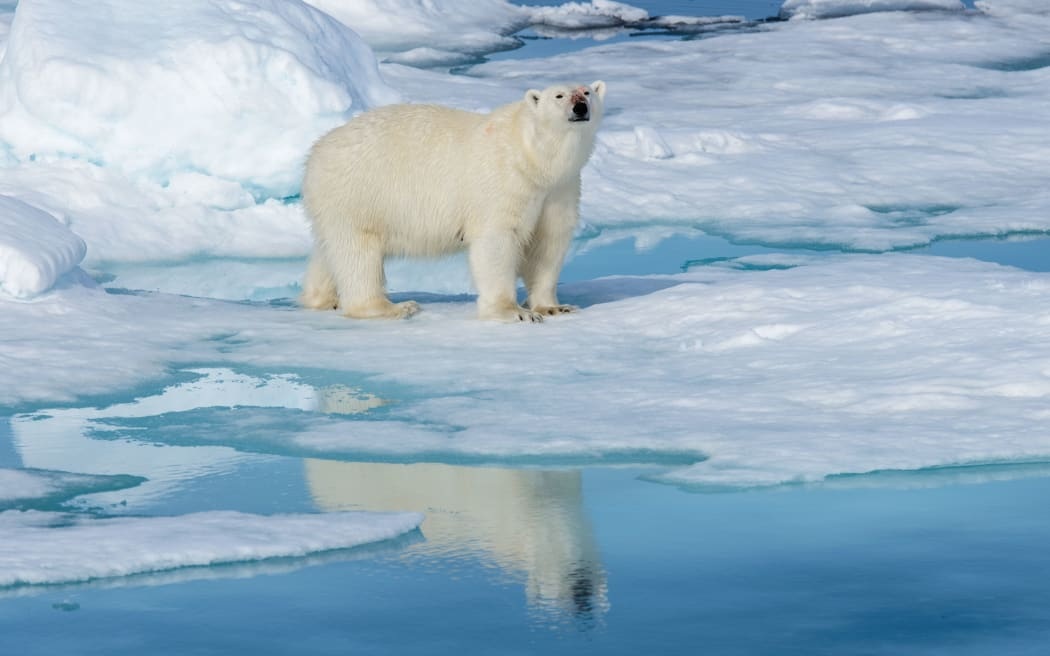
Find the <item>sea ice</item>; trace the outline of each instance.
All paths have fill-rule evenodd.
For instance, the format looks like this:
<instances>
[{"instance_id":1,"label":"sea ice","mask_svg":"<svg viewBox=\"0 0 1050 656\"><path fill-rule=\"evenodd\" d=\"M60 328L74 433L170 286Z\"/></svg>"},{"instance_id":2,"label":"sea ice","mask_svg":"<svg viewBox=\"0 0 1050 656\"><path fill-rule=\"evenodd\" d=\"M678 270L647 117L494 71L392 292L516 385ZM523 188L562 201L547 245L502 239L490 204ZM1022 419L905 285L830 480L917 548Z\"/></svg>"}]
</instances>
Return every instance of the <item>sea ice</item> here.
<instances>
[{"instance_id":1,"label":"sea ice","mask_svg":"<svg viewBox=\"0 0 1050 656\"><path fill-rule=\"evenodd\" d=\"M354 112L397 99L397 94L380 80L370 48L338 21L299 2L280 0L189 0L172 5L148 6L117 0L77 3L54 0L20 0L0 64L0 138L19 161L68 156L116 169L131 177L166 183L177 173L192 171L239 182L270 196L294 195L299 182L301 161L312 140Z\"/></svg>"},{"instance_id":2,"label":"sea ice","mask_svg":"<svg viewBox=\"0 0 1050 656\"><path fill-rule=\"evenodd\" d=\"M64 275L73 271L84 258L86 247L84 241L51 215L17 199L0 195L0 291L15 297L33 296L49 289Z\"/></svg>"},{"instance_id":3,"label":"sea ice","mask_svg":"<svg viewBox=\"0 0 1050 656\"><path fill-rule=\"evenodd\" d=\"M529 26L572 30L595 29L641 23L649 18L648 12L628 4L607 0L592 0L588 2L571 2L549 6L522 6L502 0L478 0L468 3L444 0L372 0L349 2L342 0L306 0L311 4L331 14L360 35L384 61L420 66L447 66L475 61L482 55L520 47L523 41L511 35Z\"/></svg>"},{"instance_id":4,"label":"sea ice","mask_svg":"<svg viewBox=\"0 0 1050 656\"><path fill-rule=\"evenodd\" d=\"M65 500L79 495L108 490L128 488L139 484L144 480L134 476L115 476L84 474L34 469L20 469L0 468L0 509L29 504L33 502Z\"/></svg>"},{"instance_id":5,"label":"sea ice","mask_svg":"<svg viewBox=\"0 0 1050 656\"><path fill-rule=\"evenodd\" d=\"M881 12L824 21L791 21L764 26L761 30L690 41L651 40L605 45L542 60L497 60L471 68L472 78L485 83L527 82L540 87L568 75L585 80L602 78L609 84L608 110L592 162L584 171L583 220L593 232L624 225L637 233L669 224L697 227L735 241L879 251L926 245L938 238L988 236L1050 230L1050 199L1043 173L1050 164L1050 117L1039 108L1050 104L1045 42L1050 14L1023 1L987 0L977 12ZM386 78L408 96L437 101L464 94L459 80L436 75L422 76L386 65ZM488 85L478 92L488 98Z\"/></svg>"},{"instance_id":6,"label":"sea ice","mask_svg":"<svg viewBox=\"0 0 1050 656\"><path fill-rule=\"evenodd\" d=\"M1041 460L1049 458L1050 351L1045 340L1050 308L1050 276L967 260L887 254L811 258L749 258L746 267L701 267L677 276L610 278L563 286L565 300L585 306L581 314L531 327L478 323L469 302L424 303L425 312L408 322L352 322L330 313L159 295L110 295L91 289L64 289L30 303L2 302L0 334L34 335L35 358L9 358L0 393L6 405L42 404L91 391L112 393L203 361L273 375L248 374L234 389L258 391L225 399L220 388L189 385L120 409L50 410L15 416L11 425L25 465L68 470L104 444L123 444L128 452L164 445L239 449L251 453L458 462L632 461L650 452L683 463L662 475L664 480L695 485L732 487L818 481L836 474L955 465ZM296 371L324 371L386 401L347 413L299 380ZM148 462L144 451L124 462ZM121 351L119 370L111 353Z\"/></svg>"},{"instance_id":7,"label":"sea ice","mask_svg":"<svg viewBox=\"0 0 1050 656\"><path fill-rule=\"evenodd\" d=\"M521 42L508 35L528 25L528 10L504 0L475 0L469 3L444 0L371 0L348 2L344 0L306 0L311 4L327 12L355 31L382 57L404 62L436 63L451 56L475 56L485 53L516 48Z\"/></svg>"},{"instance_id":8,"label":"sea ice","mask_svg":"<svg viewBox=\"0 0 1050 656\"><path fill-rule=\"evenodd\" d=\"M100 518L36 511L0 511L0 587L81 582L184 568L303 556L391 539L417 528L423 516L413 513L369 513L351 512L265 516L223 511L195 513L174 517L134 517Z\"/></svg>"},{"instance_id":9,"label":"sea ice","mask_svg":"<svg viewBox=\"0 0 1050 656\"><path fill-rule=\"evenodd\" d=\"M964 6L961 0L785 0L780 11L781 17L796 19L817 19L836 18L865 13L888 11L962 11Z\"/></svg>"}]
</instances>

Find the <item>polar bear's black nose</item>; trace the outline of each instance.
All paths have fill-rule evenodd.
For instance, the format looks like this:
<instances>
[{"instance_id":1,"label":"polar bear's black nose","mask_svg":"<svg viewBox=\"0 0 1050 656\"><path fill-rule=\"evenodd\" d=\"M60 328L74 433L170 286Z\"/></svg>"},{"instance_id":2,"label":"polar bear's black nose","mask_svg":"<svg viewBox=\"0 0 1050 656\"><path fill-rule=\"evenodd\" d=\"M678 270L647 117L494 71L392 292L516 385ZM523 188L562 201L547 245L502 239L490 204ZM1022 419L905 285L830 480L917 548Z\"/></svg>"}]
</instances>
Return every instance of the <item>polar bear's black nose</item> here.
<instances>
[{"instance_id":1,"label":"polar bear's black nose","mask_svg":"<svg viewBox=\"0 0 1050 656\"><path fill-rule=\"evenodd\" d=\"M576 119L582 119L587 117L589 109L587 103L583 102L576 102L573 107L573 113Z\"/></svg>"}]
</instances>

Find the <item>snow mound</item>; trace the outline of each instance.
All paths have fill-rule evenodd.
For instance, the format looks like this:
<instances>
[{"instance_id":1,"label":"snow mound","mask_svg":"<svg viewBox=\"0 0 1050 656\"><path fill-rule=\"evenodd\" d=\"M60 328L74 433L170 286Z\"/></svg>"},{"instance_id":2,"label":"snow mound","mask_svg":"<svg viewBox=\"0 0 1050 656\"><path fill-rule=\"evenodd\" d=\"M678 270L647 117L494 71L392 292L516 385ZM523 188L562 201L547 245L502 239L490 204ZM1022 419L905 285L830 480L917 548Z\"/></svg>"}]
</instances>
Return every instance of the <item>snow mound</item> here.
<instances>
[{"instance_id":1,"label":"snow mound","mask_svg":"<svg viewBox=\"0 0 1050 656\"><path fill-rule=\"evenodd\" d=\"M320 514L262 516L228 511L205 512L173 517L127 517L100 519L56 513L8 511L0 514L0 532L5 538L0 544L0 587L27 585L71 583L184 568L302 556L390 539L416 529L424 517L416 513L374 513L352 512Z\"/></svg>"},{"instance_id":2,"label":"snow mound","mask_svg":"<svg viewBox=\"0 0 1050 656\"><path fill-rule=\"evenodd\" d=\"M0 195L0 291L16 298L28 298L50 289L60 277L74 270L85 256L86 248L84 241L48 213L14 198Z\"/></svg>"},{"instance_id":3,"label":"snow mound","mask_svg":"<svg viewBox=\"0 0 1050 656\"><path fill-rule=\"evenodd\" d=\"M0 72L0 137L19 161L68 156L118 168L131 177L144 177L164 183L175 173L188 170L237 181L261 195L294 195L301 175L301 161L314 138L345 120L349 112L396 100L396 95L379 77L374 56L366 44L338 21L296 0L186 0L170 6L111 0L74 4L58 0L22 0L17 6Z\"/></svg>"},{"instance_id":4,"label":"snow mound","mask_svg":"<svg viewBox=\"0 0 1050 656\"><path fill-rule=\"evenodd\" d=\"M782 18L801 19L818 19L837 18L860 14L889 11L962 11L964 6L961 0L786 0L779 11Z\"/></svg>"},{"instance_id":5,"label":"snow mound","mask_svg":"<svg viewBox=\"0 0 1050 656\"><path fill-rule=\"evenodd\" d=\"M307 0L310 4L326 12L351 28L380 54L419 52L397 59L409 62L425 60L424 54L447 57L454 53L478 54L516 48L521 43L508 35L528 25L528 11L503 0L476 0L468 3L442 0L362 0L351 2L344 0Z\"/></svg>"}]
</instances>

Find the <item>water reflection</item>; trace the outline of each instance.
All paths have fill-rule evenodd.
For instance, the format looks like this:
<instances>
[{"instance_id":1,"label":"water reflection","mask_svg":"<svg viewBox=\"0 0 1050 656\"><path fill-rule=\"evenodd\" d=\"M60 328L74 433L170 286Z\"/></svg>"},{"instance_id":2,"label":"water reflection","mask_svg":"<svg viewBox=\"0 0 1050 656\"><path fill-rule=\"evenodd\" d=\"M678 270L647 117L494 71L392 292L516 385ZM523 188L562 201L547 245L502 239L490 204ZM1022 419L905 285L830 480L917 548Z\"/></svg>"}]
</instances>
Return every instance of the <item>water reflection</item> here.
<instances>
[{"instance_id":1,"label":"water reflection","mask_svg":"<svg viewBox=\"0 0 1050 656\"><path fill-rule=\"evenodd\" d=\"M408 557L464 557L487 560L515 578L523 577L528 604L537 610L571 616L582 621L597 620L608 607L606 577L593 531L584 509L581 471L531 470L470 467L441 464L405 464L350 463L321 460L305 460L305 471L309 490L319 508L326 510L411 510L425 513L426 518L421 528L426 540L406 550Z\"/></svg>"}]
</instances>

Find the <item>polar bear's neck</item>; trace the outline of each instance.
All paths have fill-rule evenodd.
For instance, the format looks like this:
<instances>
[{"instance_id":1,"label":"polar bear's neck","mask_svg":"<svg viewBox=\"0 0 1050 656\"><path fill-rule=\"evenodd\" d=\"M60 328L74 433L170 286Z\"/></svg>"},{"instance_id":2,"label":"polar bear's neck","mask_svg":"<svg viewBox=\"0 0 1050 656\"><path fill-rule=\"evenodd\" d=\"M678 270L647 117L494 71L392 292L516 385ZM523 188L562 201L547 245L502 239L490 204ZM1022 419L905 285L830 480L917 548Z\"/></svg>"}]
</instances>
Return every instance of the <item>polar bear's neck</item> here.
<instances>
[{"instance_id":1,"label":"polar bear's neck","mask_svg":"<svg viewBox=\"0 0 1050 656\"><path fill-rule=\"evenodd\" d=\"M580 171L590 157L594 144L594 126L585 124L566 123L554 125L544 124L542 120L519 103L511 117L512 130L518 135L521 159L519 164L526 175L540 186L551 188L568 183L578 178Z\"/></svg>"}]
</instances>

